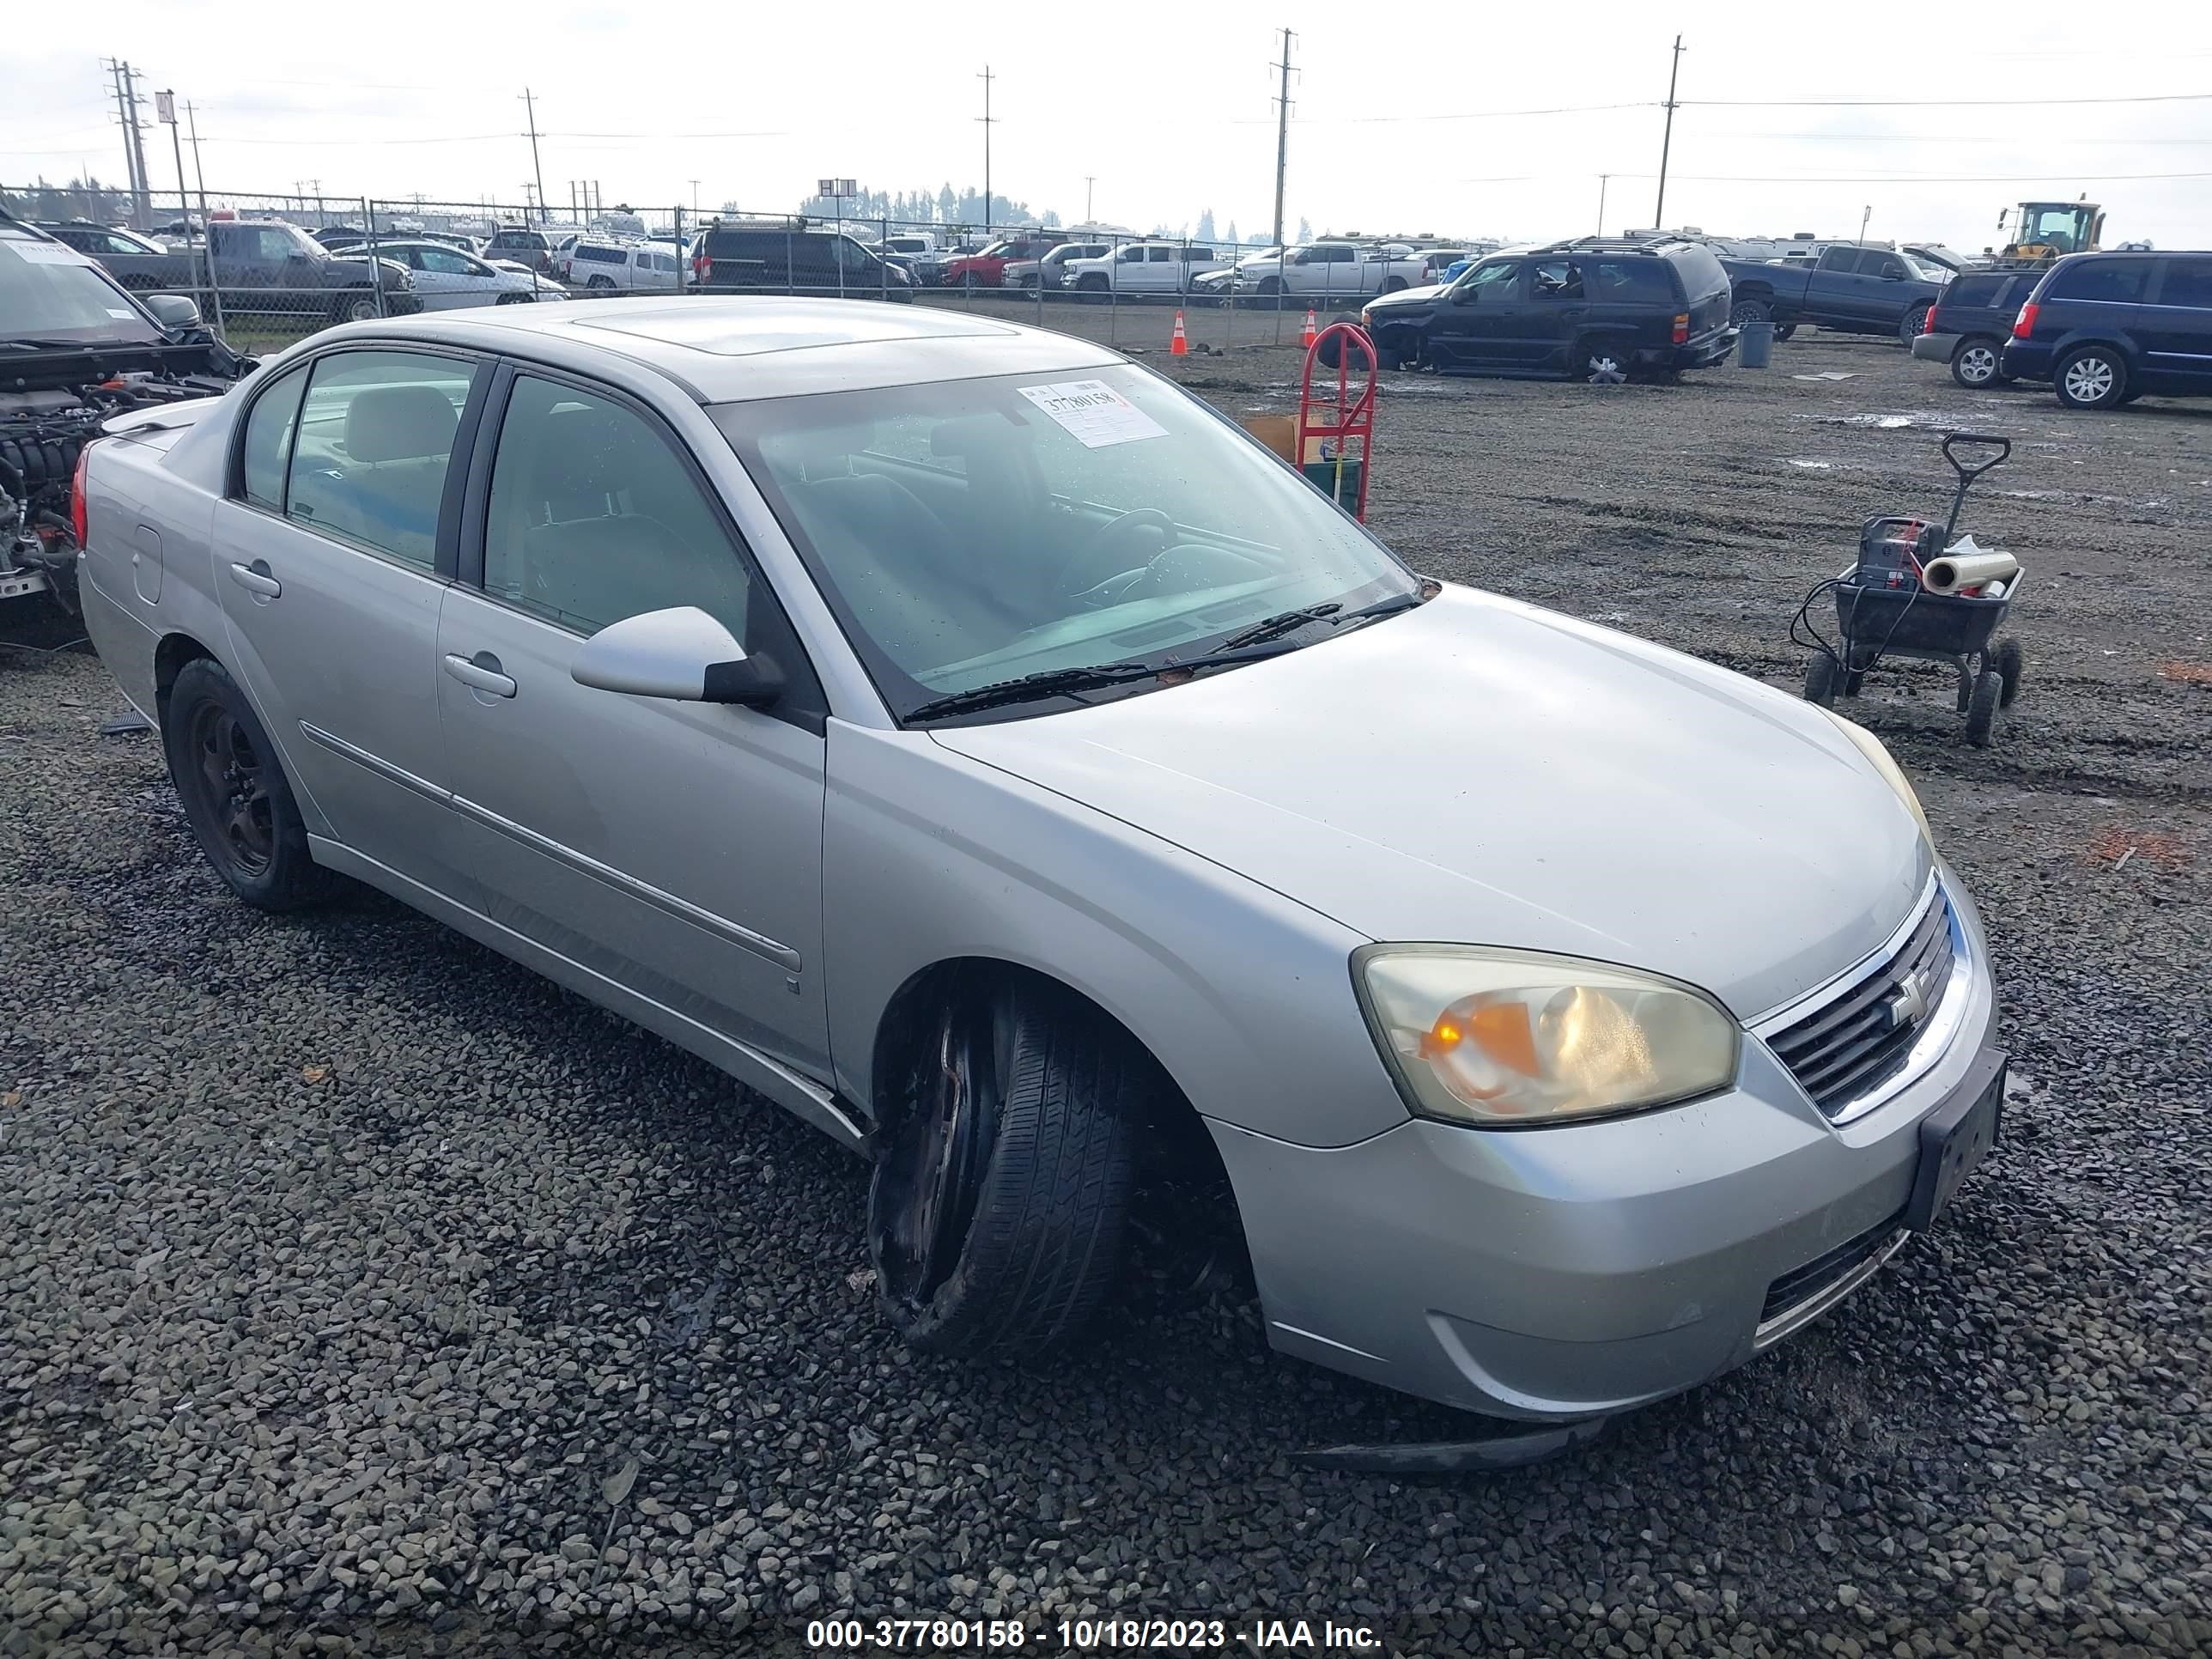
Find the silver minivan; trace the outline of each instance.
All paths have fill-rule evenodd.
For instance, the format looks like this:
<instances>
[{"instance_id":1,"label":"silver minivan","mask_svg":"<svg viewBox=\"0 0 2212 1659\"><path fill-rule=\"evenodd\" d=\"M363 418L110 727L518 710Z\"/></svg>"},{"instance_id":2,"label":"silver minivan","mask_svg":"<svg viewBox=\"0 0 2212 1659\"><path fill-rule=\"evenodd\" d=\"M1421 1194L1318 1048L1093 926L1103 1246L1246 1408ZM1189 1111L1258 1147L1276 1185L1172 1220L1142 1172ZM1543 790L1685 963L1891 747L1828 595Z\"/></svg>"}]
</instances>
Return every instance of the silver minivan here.
<instances>
[{"instance_id":1,"label":"silver minivan","mask_svg":"<svg viewBox=\"0 0 2212 1659\"><path fill-rule=\"evenodd\" d=\"M1618 632L1413 572L1267 451L1170 382L1093 343L966 313L763 296L484 309L332 329L270 362L230 396L114 422L82 468L84 615L103 659L161 735L194 834L240 898L276 910L326 898L347 878L382 890L703 1056L873 1161L867 1228L884 1313L910 1340L940 1351L1030 1353L1061 1341L1112 1291L1135 1188L1149 1162L1203 1159L1226 1178L1272 1344L1288 1353L1455 1405L1535 1422L1599 1418L1692 1386L1753 1356L1838 1302L1939 1214L1993 1137L2004 1078L1984 932L1896 765L1865 730L1771 688Z\"/></svg>"}]
</instances>

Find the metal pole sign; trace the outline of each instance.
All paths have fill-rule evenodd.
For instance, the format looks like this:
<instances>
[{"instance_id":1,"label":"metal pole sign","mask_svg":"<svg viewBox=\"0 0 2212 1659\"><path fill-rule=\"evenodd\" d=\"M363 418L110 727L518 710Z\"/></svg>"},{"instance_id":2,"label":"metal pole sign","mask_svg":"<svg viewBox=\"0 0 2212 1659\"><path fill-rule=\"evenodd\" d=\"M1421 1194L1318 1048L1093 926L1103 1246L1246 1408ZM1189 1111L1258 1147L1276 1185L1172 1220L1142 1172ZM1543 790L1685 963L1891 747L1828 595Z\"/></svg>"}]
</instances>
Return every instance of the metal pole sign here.
<instances>
[{"instance_id":1,"label":"metal pole sign","mask_svg":"<svg viewBox=\"0 0 2212 1659\"><path fill-rule=\"evenodd\" d=\"M173 91L164 90L155 93L155 100L158 121L174 125L177 120Z\"/></svg>"}]
</instances>

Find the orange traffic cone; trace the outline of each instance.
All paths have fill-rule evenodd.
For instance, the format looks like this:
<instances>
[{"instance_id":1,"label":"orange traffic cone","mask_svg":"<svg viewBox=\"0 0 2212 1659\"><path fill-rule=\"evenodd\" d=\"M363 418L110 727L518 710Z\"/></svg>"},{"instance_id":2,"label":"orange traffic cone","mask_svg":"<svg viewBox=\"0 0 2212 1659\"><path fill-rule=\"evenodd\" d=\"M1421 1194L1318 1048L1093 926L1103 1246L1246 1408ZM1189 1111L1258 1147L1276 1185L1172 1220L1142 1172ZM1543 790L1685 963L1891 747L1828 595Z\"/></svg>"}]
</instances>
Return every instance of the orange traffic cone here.
<instances>
[{"instance_id":1,"label":"orange traffic cone","mask_svg":"<svg viewBox=\"0 0 2212 1659\"><path fill-rule=\"evenodd\" d=\"M1179 308L1176 315L1170 347L1170 356L1188 356L1188 346L1183 311Z\"/></svg>"},{"instance_id":2,"label":"orange traffic cone","mask_svg":"<svg viewBox=\"0 0 2212 1659\"><path fill-rule=\"evenodd\" d=\"M1301 346L1309 349L1314 345L1317 337L1316 311L1310 307L1306 313L1301 337Z\"/></svg>"}]
</instances>

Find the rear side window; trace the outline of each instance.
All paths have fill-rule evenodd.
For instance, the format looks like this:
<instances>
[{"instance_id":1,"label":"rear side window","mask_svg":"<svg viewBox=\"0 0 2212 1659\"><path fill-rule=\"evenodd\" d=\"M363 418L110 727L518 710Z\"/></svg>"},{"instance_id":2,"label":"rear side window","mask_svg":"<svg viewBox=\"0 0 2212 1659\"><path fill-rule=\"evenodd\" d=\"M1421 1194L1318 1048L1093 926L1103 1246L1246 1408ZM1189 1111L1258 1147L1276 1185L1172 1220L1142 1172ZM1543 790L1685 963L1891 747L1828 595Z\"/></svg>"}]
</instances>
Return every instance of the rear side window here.
<instances>
[{"instance_id":1,"label":"rear side window","mask_svg":"<svg viewBox=\"0 0 2212 1659\"><path fill-rule=\"evenodd\" d=\"M1717 258L1703 246L1689 246L1669 254L1668 259L1680 276L1684 297L1692 301L1728 290L1729 281Z\"/></svg>"},{"instance_id":2,"label":"rear side window","mask_svg":"<svg viewBox=\"0 0 2212 1659\"><path fill-rule=\"evenodd\" d=\"M2049 298L2124 303L2140 302L2151 262L2147 260L2094 260L2061 269L2051 276Z\"/></svg>"},{"instance_id":3,"label":"rear side window","mask_svg":"<svg viewBox=\"0 0 2212 1659\"><path fill-rule=\"evenodd\" d=\"M1943 298L1945 307L1976 307L1980 308L1993 307L2001 304L2002 293L2014 279L2003 275L1966 275L1956 277L1948 285Z\"/></svg>"},{"instance_id":4,"label":"rear side window","mask_svg":"<svg viewBox=\"0 0 2212 1659\"><path fill-rule=\"evenodd\" d=\"M2212 258L2174 258L2167 261L2160 299L2162 304L2212 310Z\"/></svg>"},{"instance_id":5,"label":"rear side window","mask_svg":"<svg viewBox=\"0 0 2212 1659\"><path fill-rule=\"evenodd\" d=\"M580 245L574 252L573 258L577 260L591 263L620 264L625 262L627 256L624 250L612 247Z\"/></svg>"},{"instance_id":6,"label":"rear side window","mask_svg":"<svg viewBox=\"0 0 2212 1659\"><path fill-rule=\"evenodd\" d=\"M391 349L335 352L314 363L289 468L284 513L304 526L381 553L426 572L434 568L436 531L460 412L473 378L471 365L451 358Z\"/></svg>"},{"instance_id":7,"label":"rear side window","mask_svg":"<svg viewBox=\"0 0 2212 1659\"><path fill-rule=\"evenodd\" d=\"M242 447L242 483L245 500L273 511L283 511L285 472L307 374L303 367L282 376L258 397L247 417Z\"/></svg>"},{"instance_id":8,"label":"rear side window","mask_svg":"<svg viewBox=\"0 0 2212 1659\"><path fill-rule=\"evenodd\" d=\"M1651 303L1671 306L1675 300L1672 276L1664 261L1650 258L1620 258L1598 259L1589 268L1595 282L1589 298L1597 303Z\"/></svg>"}]
</instances>

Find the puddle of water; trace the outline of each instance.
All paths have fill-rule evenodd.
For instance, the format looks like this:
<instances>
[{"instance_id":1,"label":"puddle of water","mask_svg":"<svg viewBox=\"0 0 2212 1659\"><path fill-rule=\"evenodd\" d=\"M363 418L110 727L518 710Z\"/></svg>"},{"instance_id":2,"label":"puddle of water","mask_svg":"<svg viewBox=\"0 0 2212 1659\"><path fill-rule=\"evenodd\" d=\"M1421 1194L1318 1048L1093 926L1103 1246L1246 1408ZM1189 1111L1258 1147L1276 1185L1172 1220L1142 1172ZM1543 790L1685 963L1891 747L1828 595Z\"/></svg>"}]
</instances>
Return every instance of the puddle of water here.
<instances>
[{"instance_id":1,"label":"puddle of water","mask_svg":"<svg viewBox=\"0 0 2212 1659\"><path fill-rule=\"evenodd\" d=\"M1808 470L1832 470L1835 464L1830 461L1793 458L1788 460L1788 464L1793 466Z\"/></svg>"}]
</instances>

